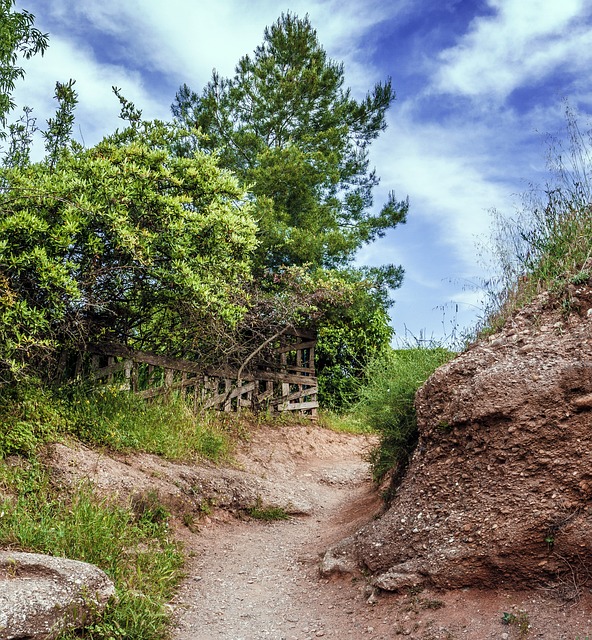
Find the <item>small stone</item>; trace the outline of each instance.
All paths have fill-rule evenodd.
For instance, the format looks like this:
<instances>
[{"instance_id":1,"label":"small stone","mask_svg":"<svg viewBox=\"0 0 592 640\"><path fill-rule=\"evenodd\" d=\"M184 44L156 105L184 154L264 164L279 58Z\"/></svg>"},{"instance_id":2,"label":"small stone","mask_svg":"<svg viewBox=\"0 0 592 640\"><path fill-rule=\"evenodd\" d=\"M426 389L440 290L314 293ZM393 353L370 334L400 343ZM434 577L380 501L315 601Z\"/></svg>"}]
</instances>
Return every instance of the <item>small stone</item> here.
<instances>
[{"instance_id":1,"label":"small stone","mask_svg":"<svg viewBox=\"0 0 592 640\"><path fill-rule=\"evenodd\" d=\"M501 640L508 640L509 638L509 634L504 632L504 633L501 634Z\"/></svg>"}]
</instances>

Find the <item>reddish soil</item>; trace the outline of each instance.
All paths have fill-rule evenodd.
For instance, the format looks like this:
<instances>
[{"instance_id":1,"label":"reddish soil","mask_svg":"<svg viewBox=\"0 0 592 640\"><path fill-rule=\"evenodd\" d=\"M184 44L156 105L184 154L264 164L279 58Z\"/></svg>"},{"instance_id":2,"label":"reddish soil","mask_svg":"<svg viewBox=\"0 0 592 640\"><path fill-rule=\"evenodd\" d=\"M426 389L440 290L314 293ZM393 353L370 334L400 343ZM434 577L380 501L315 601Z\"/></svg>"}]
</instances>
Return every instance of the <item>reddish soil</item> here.
<instances>
[{"instance_id":1,"label":"reddish soil","mask_svg":"<svg viewBox=\"0 0 592 640\"><path fill-rule=\"evenodd\" d=\"M269 522L238 518L220 509L188 526L179 521L176 528L189 556L187 577L173 603L175 625L173 640L252 640L267 639L303 640L321 637L384 640L401 637L419 640L460 639L475 640L533 638L549 640L583 640L592 636L592 597L587 590L571 603L558 598L556 590L533 589L526 591L475 588L447 591L411 589L396 594L373 589L362 575L337 575L324 579L319 572L319 562L326 549L381 513L382 503L377 489L372 485L363 455L372 444L366 437L339 434L315 427L293 426L277 428L261 427L254 432L250 444L239 453L238 462L244 471L281 487L284 495L293 495L311 506L309 515L293 516L288 520Z\"/></svg>"}]
</instances>

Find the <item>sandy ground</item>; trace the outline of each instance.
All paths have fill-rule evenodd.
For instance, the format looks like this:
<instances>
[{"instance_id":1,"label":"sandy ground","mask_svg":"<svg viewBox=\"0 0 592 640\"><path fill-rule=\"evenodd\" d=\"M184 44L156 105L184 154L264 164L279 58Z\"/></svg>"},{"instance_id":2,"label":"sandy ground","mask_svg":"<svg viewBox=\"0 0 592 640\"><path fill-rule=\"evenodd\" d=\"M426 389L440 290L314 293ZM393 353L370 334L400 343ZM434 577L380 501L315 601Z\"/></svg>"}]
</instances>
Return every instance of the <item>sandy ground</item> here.
<instances>
[{"instance_id":1,"label":"sandy ground","mask_svg":"<svg viewBox=\"0 0 592 640\"><path fill-rule=\"evenodd\" d=\"M592 598L586 593L576 602L564 602L544 590L517 592L468 590L445 593L373 593L362 576L319 577L318 562L326 548L381 512L381 501L362 456L372 443L362 437L335 433L314 427L293 426L274 429L261 428L255 432L249 445L238 456L239 465L246 471L280 484L286 491L311 503L311 514L273 522L234 518L220 511L203 518L192 531L180 525L177 529L189 555L186 578L172 604L174 612L173 640L306 640L320 637L382 640L404 637L420 640L475 640L533 638L548 640L582 640L592 637Z\"/></svg>"}]
</instances>

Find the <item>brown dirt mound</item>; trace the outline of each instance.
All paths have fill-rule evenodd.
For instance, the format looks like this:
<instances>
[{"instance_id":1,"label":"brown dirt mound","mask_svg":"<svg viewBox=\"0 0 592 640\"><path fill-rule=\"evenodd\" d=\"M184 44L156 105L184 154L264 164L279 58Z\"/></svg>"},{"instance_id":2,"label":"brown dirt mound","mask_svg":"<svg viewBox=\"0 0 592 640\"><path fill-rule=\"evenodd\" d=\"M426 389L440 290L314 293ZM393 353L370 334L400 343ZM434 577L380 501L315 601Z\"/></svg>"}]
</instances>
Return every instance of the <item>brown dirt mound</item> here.
<instances>
[{"instance_id":1,"label":"brown dirt mound","mask_svg":"<svg viewBox=\"0 0 592 640\"><path fill-rule=\"evenodd\" d=\"M388 512L327 553L324 565L327 572L361 567L372 575L371 583L385 590L399 590L420 585L439 588L548 589L576 604L592 585L592 349L592 289L583 286L570 292L570 301L580 312L566 315L564 306L546 293L507 322L502 332L485 340L439 369L419 392L416 400L420 441L407 474Z\"/></svg>"}]
</instances>

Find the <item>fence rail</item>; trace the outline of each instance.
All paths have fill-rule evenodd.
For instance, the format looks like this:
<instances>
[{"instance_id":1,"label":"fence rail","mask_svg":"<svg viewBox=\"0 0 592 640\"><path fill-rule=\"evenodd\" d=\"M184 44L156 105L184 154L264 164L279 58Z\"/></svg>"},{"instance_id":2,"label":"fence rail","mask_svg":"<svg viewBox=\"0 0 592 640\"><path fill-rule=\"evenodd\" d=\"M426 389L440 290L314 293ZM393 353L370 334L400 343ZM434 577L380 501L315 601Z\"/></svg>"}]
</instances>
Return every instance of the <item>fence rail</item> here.
<instances>
[{"instance_id":1,"label":"fence rail","mask_svg":"<svg viewBox=\"0 0 592 640\"><path fill-rule=\"evenodd\" d=\"M240 372L229 367L201 367L197 362L133 350L122 345L100 344L89 346L86 351L90 355L86 376L99 382L118 386L121 390L128 390L148 399L177 392L185 398L195 411L201 408L210 408L228 412L248 408L254 411L266 410L275 413L298 411L313 418L317 416L318 402L318 386L314 366L314 353L315 341L308 332L296 331L292 336L282 336L281 345L277 350L279 362L273 371L268 365L266 370L253 369L247 372ZM79 365L76 370L84 370L83 366Z\"/></svg>"}]
</instances>

